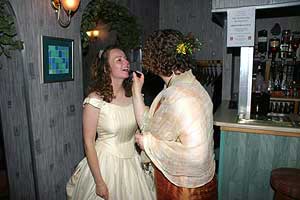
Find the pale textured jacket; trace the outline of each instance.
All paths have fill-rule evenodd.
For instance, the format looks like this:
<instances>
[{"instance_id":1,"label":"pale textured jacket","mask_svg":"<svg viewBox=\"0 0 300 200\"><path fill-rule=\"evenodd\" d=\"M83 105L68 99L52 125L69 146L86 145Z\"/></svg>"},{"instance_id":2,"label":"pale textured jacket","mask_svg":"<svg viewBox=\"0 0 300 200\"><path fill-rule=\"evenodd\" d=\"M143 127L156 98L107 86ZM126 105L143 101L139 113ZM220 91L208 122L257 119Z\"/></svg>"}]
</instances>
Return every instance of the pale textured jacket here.
<instances>
[{"instance_id":1,"label":"pale textured jacket","mask_svg":"<svg viewBox=\"0 0 300 200\"><path fill-rule=\"evenodd\" d=\"M215 165L213 147L213 106L210 98L206 91L195 78L190 70L179 75L175 75L171 80L168 87L163 90L159 94L154 100L148 113L144 115L144 128L143 128L145 152L158 169L164 174L169 181L178 186L192 188L201 186L209 182L213 178L215 171Z\"/></svg>"}]
</instances>

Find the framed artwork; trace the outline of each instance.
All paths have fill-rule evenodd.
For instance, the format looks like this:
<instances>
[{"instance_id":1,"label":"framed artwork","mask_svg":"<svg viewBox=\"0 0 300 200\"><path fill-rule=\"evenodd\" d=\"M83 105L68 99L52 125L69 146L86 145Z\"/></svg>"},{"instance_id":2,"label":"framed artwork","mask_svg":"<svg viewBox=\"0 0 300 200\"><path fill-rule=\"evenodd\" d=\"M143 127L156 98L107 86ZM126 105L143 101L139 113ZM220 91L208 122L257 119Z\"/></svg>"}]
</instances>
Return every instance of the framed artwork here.
<instances>
[{"instance_id":1,"label":"framed artwork","mask_svg":"<svg viewBox=\"0 0 300 200\"><path fill-rule=\"evenodd\" d=\"M73 73L73 54L74 40L70 39L61 38L45 36L42 36L42 73L41 77L42 83L49 83L54 82L69 81L74 80Z\"/></svg>"}]
</instances>

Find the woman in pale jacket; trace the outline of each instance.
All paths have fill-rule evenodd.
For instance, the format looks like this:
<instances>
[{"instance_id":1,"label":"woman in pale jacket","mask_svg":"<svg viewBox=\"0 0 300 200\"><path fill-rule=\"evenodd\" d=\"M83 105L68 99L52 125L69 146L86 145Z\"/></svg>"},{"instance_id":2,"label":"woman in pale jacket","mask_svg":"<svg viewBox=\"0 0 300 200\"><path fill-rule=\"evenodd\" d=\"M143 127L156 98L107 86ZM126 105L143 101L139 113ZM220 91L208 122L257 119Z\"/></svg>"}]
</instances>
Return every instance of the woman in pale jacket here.
<instances>
[{"instance_id":1,"label":"woman in pale jacket","mask_svg":"<svg viewBox=\"0 0 300 200\"><path fill-rule=\"evenodd\" d=\"M135 72L133 79L133 99L136 118L142 134L136 134L136 142L149 158L154 166L154 173L158 200L179 199L185 199L189 200L198 199L217 199L217 184L215 174L215 164L213 148L213 106L210 97L202 86L191 72L192 62L192 55L196 47L197 40L190 37L186 37L178 31L174 30L159 30L150 35L145 44L143 51L143 67L147 70L161 77L165 83L165 88L157 95L152 104L149 111L145 108L141 91L144 80L143 73L139 78Z\"/></svg>"}]
</instances>

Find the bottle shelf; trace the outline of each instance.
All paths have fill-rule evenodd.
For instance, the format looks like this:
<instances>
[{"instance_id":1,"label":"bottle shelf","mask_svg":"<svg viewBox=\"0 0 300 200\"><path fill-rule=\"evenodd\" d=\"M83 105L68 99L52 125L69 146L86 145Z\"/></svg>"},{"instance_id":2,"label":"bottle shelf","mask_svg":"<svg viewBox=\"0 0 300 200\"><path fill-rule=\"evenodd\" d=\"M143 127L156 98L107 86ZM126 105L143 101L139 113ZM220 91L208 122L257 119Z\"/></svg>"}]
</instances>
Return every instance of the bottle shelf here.
<instances>
[{"instance_id":1,"label":"bottle shelf","mask_svg":"<svg viewBox=\"0 0 300 200\"><path fill-rule=\"evenodd\" d=\"M270 97L270 103L275 102L280 102L282 103L291 102L289 103L293 105L293 109L292 113L297 114L299 114L299 106L300 98L298 97ZM278 109L281 110L283 109Z\"/></svg>"},{"instance_id":2,"label":"bottle shelf","mask_svg":"<svg viewBox=\"0 0 300 200\"><path fill-rule=\"evenodd\" d=\"M270 97L270 100L273 101L289 101L296 102L300 102L300 97Z\"/></svg>"}]
</instances>

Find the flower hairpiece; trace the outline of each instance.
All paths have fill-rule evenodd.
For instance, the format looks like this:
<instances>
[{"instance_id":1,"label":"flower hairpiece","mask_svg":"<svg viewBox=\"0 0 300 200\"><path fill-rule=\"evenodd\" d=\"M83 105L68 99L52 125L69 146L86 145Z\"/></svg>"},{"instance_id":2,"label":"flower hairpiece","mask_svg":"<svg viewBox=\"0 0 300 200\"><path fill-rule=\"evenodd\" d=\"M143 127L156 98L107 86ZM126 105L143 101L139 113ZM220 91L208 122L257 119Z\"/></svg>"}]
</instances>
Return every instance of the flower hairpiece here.
<instances>
[{"instance_id":1,"label":"flower hairpiece","mask_svg":"<svg viewBox=\"0 0 300 200\"><path fill-rule=\"evenodd\" d=\"M182 41L180 41L176 47L176 53L180 55L184 55L189 54L187 55L192 55L194 51L199 51L202 44L201 43L197 38L193 37L191 33L189 33L187 37Z\"/></svg>"}]
</instances>

